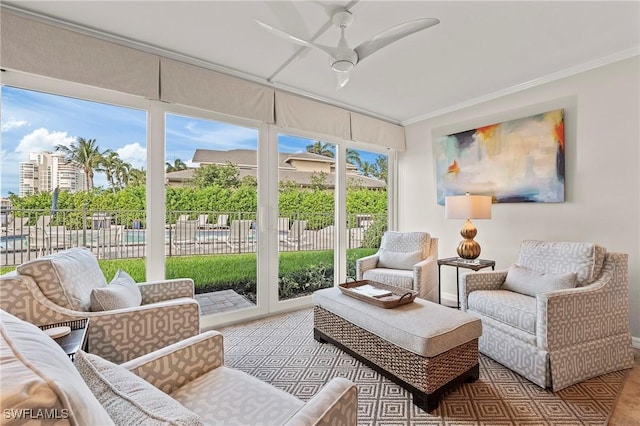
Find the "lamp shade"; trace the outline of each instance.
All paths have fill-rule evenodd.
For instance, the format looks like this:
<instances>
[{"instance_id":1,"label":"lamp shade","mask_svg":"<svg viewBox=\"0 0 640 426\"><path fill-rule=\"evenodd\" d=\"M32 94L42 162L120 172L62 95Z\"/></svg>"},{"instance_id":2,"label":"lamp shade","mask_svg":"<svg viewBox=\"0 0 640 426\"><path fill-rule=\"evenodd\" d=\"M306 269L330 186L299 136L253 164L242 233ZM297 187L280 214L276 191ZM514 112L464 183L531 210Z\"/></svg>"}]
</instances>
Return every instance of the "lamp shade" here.
<instances>
[{"instance_id":1,"label":"lamp shade","mask_svg":"<svg viewBox=\"0 0 640 426\"><path fill-rule=\"evenodd\" d=\"M472 195L466 194L468 195L454 196L447 196L445 199L445 217L448 219L491 219L491 210L492 196Z\"/></svg>"}]
</instances>

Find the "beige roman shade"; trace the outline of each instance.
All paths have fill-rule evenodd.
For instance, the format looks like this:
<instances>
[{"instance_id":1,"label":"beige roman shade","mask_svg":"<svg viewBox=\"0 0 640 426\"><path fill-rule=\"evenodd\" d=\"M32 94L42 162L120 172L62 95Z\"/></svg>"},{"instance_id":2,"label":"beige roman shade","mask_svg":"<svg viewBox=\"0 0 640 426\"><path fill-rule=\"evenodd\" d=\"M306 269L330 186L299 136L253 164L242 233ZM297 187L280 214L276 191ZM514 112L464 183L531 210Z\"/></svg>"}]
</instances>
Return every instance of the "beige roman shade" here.
<instances>
[{"instance_id":1,"label":"beige roman shade","mask_svg":"<svg viewBox=\"0 0 640 426\"><path fill-rule=\"evenodd\" d=\"M227 115L251 119L289 129L296 129L343 140L351 140L399 150L405 150L405 136L403 127L305 97L274 89L270 87L208 69L166 58L74 31L20 16L3 10L1 16L0 66L6 69L44 76L187 106L195 107Z\"/></svg>"},{"instance_id":2,"label":"beige roman shade","mask_svg":"<svg viewBox=\"0 0 640 426\"><path fill-rule=\"evenodd\" d=\"M357 113L351 112L351 139L354 141L374 144L376 145L398 150L406 150L405 139L405 132L404 127L373 118Z\"/></svg>"},{"instance_id":3,"label":"beige roman shade","mask_svg":"<svg viewBox=\"0 0 640 426\"><path fill-rule=\"evenodd\" d=\"M274 123L274 90L265 86L203 68L168 59L161 58L161 100L174 103L197 107L234 116L258 120L270 124Z\"/></svg>"},{"instance_id":4,"label":"beige roman shade","mask_svg":"<svg viewBox=\"0 0 640 426\"><path fill-rule=\"evenodd\" d=\"M122 92L142 96L151 99L158 99L159 95L159 57L154 55L89 36L25 18L2 11L1 16L1 28L0 59L2 68L25 72Z\"/></svg>"},{"instance_id":5,"label":"beige roman shade","mask_svg":"<svg viewBox=\"0 0 640 426\"><path fill-rule=\"evenodd\" d=\"M351 138L349 111L333 106L309 99L283 92L277 90L275 100L276 100L275 111L276 124L281 127L286 128L298 129L336 137L346 140Z\"/></svg>"}]
</instances>

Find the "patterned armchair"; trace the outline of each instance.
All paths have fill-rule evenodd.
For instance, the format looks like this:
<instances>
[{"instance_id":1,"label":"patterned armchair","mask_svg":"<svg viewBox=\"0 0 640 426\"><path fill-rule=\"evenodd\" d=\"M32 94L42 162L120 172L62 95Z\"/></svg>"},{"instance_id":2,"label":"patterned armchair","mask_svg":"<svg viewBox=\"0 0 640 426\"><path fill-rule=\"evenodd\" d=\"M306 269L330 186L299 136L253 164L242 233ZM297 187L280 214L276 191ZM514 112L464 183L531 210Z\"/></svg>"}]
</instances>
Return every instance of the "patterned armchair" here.
<instances>
[{"instance_id":1,"label":"patterned armchair","mask_svg":"<svg viewBox=\"0 0 640 426\"><path fill-rule=\"evenodd\" d=\"M427 232L393 232L389 231L384 233L378 253L356 260L356 267L357 280L371 280L417 291L421 298L435 302L438 300L438 273L437 269L438 243L437 238L432 238Z\"/></svg>"},{"instance_id":2,"label":"patterned armchair","mask_svg":"<svg viewBox=\"0 0 640 426\"><path fill-rule=\"evenodd\" d=\"M628 321L628 277L627 254L606 252L603 247L587 243L524 241L521 245L518 261L507 270L468 273L460 277L459 290L461 297L461 309L482 318L483 333L479 341L480 351L540 386L557 391L578 382L609 372L632 367L634 363Z\"/></svg>"},{"instance_id":3,"label":"patterned armchair","mask_svg":"<svg viewBox=\"0 0 640 426\"><path fill-rule=\"evenodd\" d=\"M6 413L45 412L65 413L65 417L56 419L56 425L136 425L140 424L169 425L286 425L290 426L327 425L355 426L357 422L357 388L350 380L338 377L332 379L310 399L305 402L248 374L224 365L223 335L215 331L208 331L173 344L120 365L114 364L95 355L78 352L73 363L53 340L36 327L0 310L0 357L3 379L0 383L0 404ZM11 424L21 423L19 418L4 417Z\"/></svg>"},{"instance_id":4,"label":"patterned armchair","mask_svg":"<svg viewBox=\"0 0 640 426\"><path fill-rule=\"evenodd\" d=\"M90 318L88 333L88 347L90 352L117 363L121 363L200 333L199 303L194 299L194 288L192 279L180 279L141 283L137 285L130 279L130 289L134 290L136 299L131 304L128 299L133 299L122 288L114 285L116 279L108 285L95 257L88 249L74 248L30 261L18 266L17 271L0 277L0 308L24 320L36 325L42 325L70 321L81 318ZM123 298L127 307L116 306L112 310L95 311L95 288L104 301L121 306Z\"/></svg>"}]
</instances>

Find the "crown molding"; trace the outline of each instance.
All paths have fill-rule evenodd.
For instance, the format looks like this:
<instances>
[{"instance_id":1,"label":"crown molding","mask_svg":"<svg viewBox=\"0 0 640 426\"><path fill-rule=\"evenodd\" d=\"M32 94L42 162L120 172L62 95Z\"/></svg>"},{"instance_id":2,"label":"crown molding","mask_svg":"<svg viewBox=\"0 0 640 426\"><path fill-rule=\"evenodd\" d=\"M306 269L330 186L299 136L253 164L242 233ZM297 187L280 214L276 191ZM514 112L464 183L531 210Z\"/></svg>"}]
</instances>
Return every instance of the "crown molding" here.
<instances>
[{"instance_id":1,"label":"crown molding","mask_svg":"<svg viewBox=\"0 0 640 426\"><path fill-rule=\"evenodd\" d=\"M503 89L472 99L459 103L403 121L399 124L405 126L440 116L483 103L528 89L552 82L603 66L607 65L636 56L640 55L640 48L632 48L614 54L603 57L575 66L520 84Z\"/></svg>"}]
</instances>

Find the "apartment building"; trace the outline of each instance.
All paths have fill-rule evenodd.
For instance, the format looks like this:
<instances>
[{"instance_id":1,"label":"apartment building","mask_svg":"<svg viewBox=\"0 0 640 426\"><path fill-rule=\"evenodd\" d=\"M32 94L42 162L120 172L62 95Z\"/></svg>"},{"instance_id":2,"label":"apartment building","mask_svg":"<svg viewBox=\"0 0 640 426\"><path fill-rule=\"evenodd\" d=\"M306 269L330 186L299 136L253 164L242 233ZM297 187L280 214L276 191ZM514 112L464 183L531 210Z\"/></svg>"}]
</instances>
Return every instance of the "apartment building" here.
<instances>
[{"instance_id":1,"label":"apartment building","mask_svg":"<svg viewBox=\"0 0 640 426\"><path fill-rule=\"evenodd\" d=\"M73 192L77 192L83 190L85 183L85 176L81 166L65 159L64 154L60 153L53 153L46 151L29 153L29 161L20 163L19 182L19 196L23 197L29 195L39 192L52 192L56 187L62 190Z\"/></svg>"}]
</instances>

